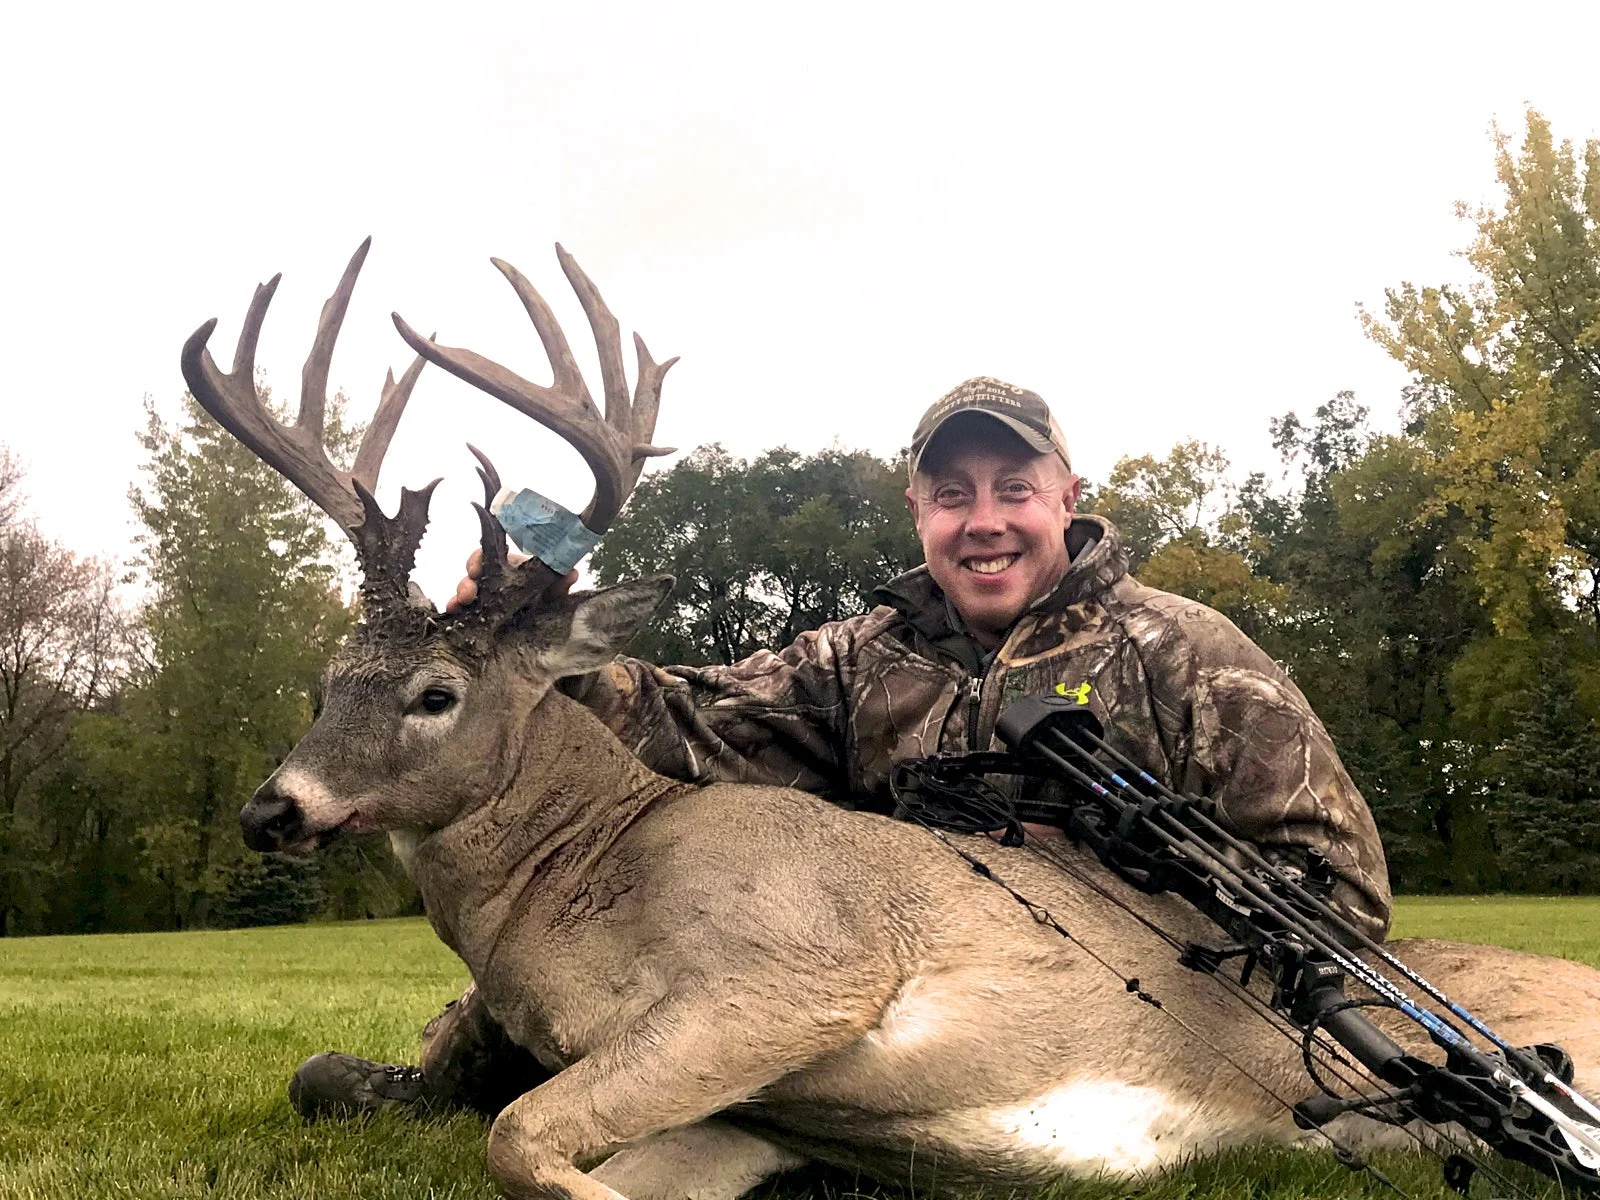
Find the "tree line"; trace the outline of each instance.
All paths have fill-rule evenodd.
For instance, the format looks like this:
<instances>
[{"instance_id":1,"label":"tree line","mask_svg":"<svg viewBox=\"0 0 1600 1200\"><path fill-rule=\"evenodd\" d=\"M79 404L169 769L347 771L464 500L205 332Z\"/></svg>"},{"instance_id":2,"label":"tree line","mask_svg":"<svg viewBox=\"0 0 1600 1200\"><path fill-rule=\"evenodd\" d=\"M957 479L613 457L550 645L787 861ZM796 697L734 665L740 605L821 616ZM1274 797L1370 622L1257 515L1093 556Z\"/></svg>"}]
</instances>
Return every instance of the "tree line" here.
<instances>
[{"instance_id":1,"label":"tree line","mask_svg":"<svg viewBox=\"0 0 1600 1200\"><path fill-rule=\"evenodd\" d=\"M1127 457L1085 492L1083 507L1117 523L1140 581L1214 605L1288 668L1328 727L1377 817L1400 891L1600 891L1600 144L1561 144L1532 112L1521 140L1496 142L1501 202L1472 213L1466 286L1398 286L1363 320L1370 338L1409 370L1395 432L1379 432L1350 393L1270 425L1282 470L1236 480L1222 448L1185 440L1164 456ZM319 672L354 622L347 552L314 508L188 401L175 421L147 406L143 471L129 498L143 530L126 564L89 560L45 537L28 515L20 460L0 447L0 928L5 934L220 926L411 912L417 899L380 839L352 839L312 858L253 855L239 842L236 811L310 722ZM905 462L835 447L810 456L780 448L746 461L713 444L644 479L590 564L599 583L665 570L679 577L677 593L634 651L661 662L729 662L870 606L873 587L921 561L904 502ZM348 450L355 432L332 420L335 440ZM116 586L129 572L138 585L132 602Z\"/></svg>"}]
</instances>

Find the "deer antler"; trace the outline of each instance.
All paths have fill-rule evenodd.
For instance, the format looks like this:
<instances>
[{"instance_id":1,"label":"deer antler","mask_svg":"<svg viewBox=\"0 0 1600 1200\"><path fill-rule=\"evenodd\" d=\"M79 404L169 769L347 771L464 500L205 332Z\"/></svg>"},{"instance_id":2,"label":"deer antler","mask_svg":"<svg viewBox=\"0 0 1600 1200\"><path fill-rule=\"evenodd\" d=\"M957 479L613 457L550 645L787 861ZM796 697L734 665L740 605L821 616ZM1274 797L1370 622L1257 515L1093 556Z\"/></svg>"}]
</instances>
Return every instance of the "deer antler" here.
<instances>
[{"instance_id":1,"label":"deer antler","mask_svg":"<svg viewBox=\"0 0 1600 1200\"><path fill-rule=\"evenodd\" d=\"M604 418L593 400L565 336L548 304L518 270L500 259L491 260L512 285L529 316L550 360L554 376L552 386L539 386L471 350L446 347L416 333L397 313L392 317L402 337L417 353L551 429L579 451L596 478L595 494L580 519L594 534L606 531L637 483L645 458L673 453L673 449L652 445L663 377L678 358L657 365L639 335L633 335L639 365L633 396L629 396L624 370L619 325L590 279L560 245L555 246L558 259L589 320L599 354L605 401ZM487 499L479 508L484 559L476 616L495 620L528 604L556 578L556 573L536 560L514 567L507 566L504 533L486 508L499 488L499 476L485 455L475 449Z\"/></svg>"},{"instance_id":2,"label":"deer antler","mask_svg":"<svg viewBox=\"0 0 1600 1200\"><path fill-rule=\"evenodd\" d=\"M355 545L369 603L385 603L396 591L404 598L417 547L427 524L429 500L437 479L419 491L403 488L399 510L393 519L384 515L373 496L384 455L426 359L419 356L398 382L388 373L378 409L367 428L351 471L341 471L330 462L323 442L327 383L332 353L358 275L370 247L370 236L356 249L336 289L322 308L316 337L303 369L300 409L293 425L282 424L266 408L254 388L255 350L265 316L282 274L257 287L240 333L231 373L221 372L206 346L217 322L214 317L194 332L182 347L182 373L197 401L226 429L334 519Z\"/></svg>"}]
</instances>

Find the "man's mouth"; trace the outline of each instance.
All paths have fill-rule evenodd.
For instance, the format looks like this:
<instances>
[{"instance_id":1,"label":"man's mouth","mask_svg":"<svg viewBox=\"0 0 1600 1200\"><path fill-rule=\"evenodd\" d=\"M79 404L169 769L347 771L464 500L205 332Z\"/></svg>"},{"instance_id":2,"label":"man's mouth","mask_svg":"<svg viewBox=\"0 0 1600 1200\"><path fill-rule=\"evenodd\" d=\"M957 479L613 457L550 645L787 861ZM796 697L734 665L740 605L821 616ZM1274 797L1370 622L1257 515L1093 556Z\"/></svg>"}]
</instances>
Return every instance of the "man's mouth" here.
<instances>
[{"instance_id":1,"label":"man's mouth","mask_svg":"<svg viewBox=\"0 0 1600 1200\"><path fill-rule=\"evenodd\" d=\"M962 566L977 573L988 575L997 574L1005 570L1018 560L1019 555L1014 554L989 557L970 557L962 560Z\"/></svg>"}]
</instances>

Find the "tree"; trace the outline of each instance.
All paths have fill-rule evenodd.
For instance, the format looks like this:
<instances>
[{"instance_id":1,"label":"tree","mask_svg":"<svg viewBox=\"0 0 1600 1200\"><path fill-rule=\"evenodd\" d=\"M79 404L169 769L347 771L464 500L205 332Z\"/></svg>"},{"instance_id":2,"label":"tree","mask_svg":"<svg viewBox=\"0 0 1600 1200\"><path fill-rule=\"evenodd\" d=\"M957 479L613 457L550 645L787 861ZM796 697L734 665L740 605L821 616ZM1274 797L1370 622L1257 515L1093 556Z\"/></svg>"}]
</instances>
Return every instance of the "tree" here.
<instances>
[{"instance_id":1,"label":"tree","mask_svg":"<svg viewBox=\"0 0 1600 1200\"><path fill-rule=\"evenodd\" d=\"M782 618L769 644L775 648L788 644L805 631L870 610L872 589L922 562L922 554L904 496L909 476L904 458L889 463L867 453L828 449L809 457L781 447L758 458L749 468L748 493L773 526L770 534L756 537L752 566L777 599Z\"/></svg>"},{"instance_id":2,"label":"tree","mask_svg":"<svg viewBox=\"0 0 1600 1200\"><path fill-rule=\"evenodd\" d=\"M0 528L10 528L20 513L22 504L21 484L24 472L20 463L9 447L0 442Z\"/></svg>"},{"instance_id":3,"label":"tree","mask_svg":"<svg viewBox=\"0 0 1600 1200\"><path fill-rule=\"evenodd\" d=\"M114 577L106 563L80 557L45 537L22 513L20 468L8 451L0 447L0 932L15 932L20 919L37 914L50 861L46 853L36 790L66 750L73 715L102 699L115 680L121 645L121 615L112 597Z\"/></svg>"},{"instance_id":4,"label":"tree","mask_svg":"<svg viewBox=\"0 0 1600 1200\"><path fill-rule=\"evenodd\" d=\"M1198 533L1213 537L1230 508L1232 489L1228 478L1229 460L1219 448L1192 439L1178 442L1163 460L1150 455L1119 458L1105 485L1094 494L1094 511L1112 521L1121 533L1129 554L1130 566L1135 571L1166 543Z\"/></svg>"},{"instance_id":5,"label":"tree","mask_svg":"<svg viewBox=\"0 0 1600 1200\"><path fill-rule=\"evenodd\" d=\"M1254 572L1245 554L1235 489L1229 477L1230 462L1223 450L1192 439L1178 442L1164 459L1149 455L1122 458L1114 465L1106 484L1084 502L1084 509L1105 517L1117 526L1129 555L1130 568L1141 583L1203 602L1228 616L1255 640L1269 646L1288 600L1279 587Z\"/></svg>"},{"instance_id":6,"label":"tree","mask_svg":"<svg viewBox=\"0 0 1600 1200\"><path fill-rule=\"evenodd\" d=\"M655 662L732 663L759 649L785 646L802 631L870 609L872 588L921 561L920 549L904 505L905 464L833 448L808 457L782 447L749 462L733 458L719 444L699 448L669 470L642 479L629 504L595 552L594 569L601 584L658 572L671 572L679 582L669 606L635 644L634 651Z\"/></svg>"},{"instance_id":7,"label":"tree","mask_svg":"<svg viewBox=\"0 0 1600 1200\"><path fill-rule=\"evenodd\" d=\"M1453 736L1447 682L1465 639L1483 618L1464 588L1458 562L1450 556L1451 528L1447 514L1419 521L1436 484L1412 436L1375 436L1367 426L1367 411L1347 392L1318 407L1309 423L1291 414L1272 423L1273 440L1298 488L1280 495L1255 477L1239 492L1240 545L1254 572L1278 585L1287 597L1272 647L1328 727L1348 768L1379 819L1395 886L1411 890L1492 886L1497 876L1481 804L1460 773L1471 752Z\"/></svg>"},{"instance_id":8,"label":"tree","mask_svg":"<svg viewBox=\"0 0 1600 1200\"><path fill-rule=\"evenodd\" d=\"M152 593L142 618L152 657L150 672L125 698L123 715L130 773L125 783L138 794L140 874L151 894L151 920L174 928L206 924L215 902L225 896L234 915L274 904L250 895L253 885L304 891L294 872L315 867L262 868L244 848L235 823L238 809L310 722L312 691L326 661L350 627L352 615L340 598L338 568L323 518L300 494L188 400L180 420L170 425L147 403L145 484L129 494L144 531L137 540Z\"/></svg>"},{"instance_id":9,"label":"tree","mask_svg":"<svg viewBox=\"0 0 1600 1200\"><path fill-rule=\"evenodd\" d=\"M1443 570L1453 573L1482 616L1461 623L1447 678L1454 786L1474 798L1490 847L1525 874L1532 860L1519 852L1534 804L1575 812L1600 800L1600 762L1559 754L1548 739L1569 739L1600 717L1600 695L1592 681L1600 665L1600 286L1600 143L1556 143L1544 119L1529 111L1520 148L1497 133L1496 164L1505 202L1468 214L1477 231L1465 254L1477 277L1466 288L1402 286L1389 290L1383 318L1366 317L1368 333L1414 373L1407 446L1420 487L1408 521L1394 531L1402 539L1431 543ZM1600 855L1600 830L1569 821L1565 862L1588 863ZM1587 886L1600 885L1600 872L1585 866Z\"/></svg>"}]
</instances>

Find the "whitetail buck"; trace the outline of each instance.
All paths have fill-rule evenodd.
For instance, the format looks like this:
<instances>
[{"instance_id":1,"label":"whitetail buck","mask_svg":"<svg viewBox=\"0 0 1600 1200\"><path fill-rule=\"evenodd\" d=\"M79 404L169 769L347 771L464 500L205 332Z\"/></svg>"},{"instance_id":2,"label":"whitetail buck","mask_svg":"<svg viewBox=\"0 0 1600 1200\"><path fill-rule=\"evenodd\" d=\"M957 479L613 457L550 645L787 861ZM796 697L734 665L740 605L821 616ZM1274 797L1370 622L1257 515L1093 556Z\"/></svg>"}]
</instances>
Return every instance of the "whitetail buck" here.
<instances>
[{"instance_id":1,"label":"whitetail buck","mask_svg":"<svg viewBox=\"0 0 1600 1200\"><path fill-rule=\"evenodd\" d=\"M1072 1172L1147 1172L1218 1146L1304 1138L1265 1088L1293 1101L1310 1091L1296 1049L1214 980L1181 968L1167 943L1094 890L1024 850L963 840L1016 888L1046 905L1080 940L1164 1001L1163 1011L1130 997L1122 979L1041 925L922 829L776 787L681 784L648 771L600 722L551 684L609 662L664 599L671 580L647 579L588 594L546 598L556 574L538 561L510 564L500 526L480 505L484 569L476 606L441 614L407 593L431 489L406 490L392 519L372 499L382 455L424 360L435 362L555 430L580 450L598 481L584 523L602 532L619 512L649 454L663 374L638 339L637 387L628 395L617 323L571 256L557 252L598 341L606 407L601 418L549 307L519 272L501 262L554 364L554 386L540 387L469 351L445 348L395 322L420 357L397 386L391 378L350 474L334 468L320 446L324 395L333 345L364 254L363 244L322 314L295 425L284 427L262 408L253 383L255 344L276 280L256 291L229 375L206 352L210 321L183 348L184 377L208 412L338 521L354 543L362 572L363 622L328 668L317 721L242 812L246 840L257 849L310 849L343 832L383 829L403 840L433 928L465 960L492 1014L554 1075L503 1110L489 1133L488 1164L509 1195L573 1200L737 1197L769 1174L813 1158L936 1189L1043 1182ZM1425 941L1400 945L1412 964L1517 1041L1561 1041L1577 1059L1579 1082L1600 1083L1600 971L1502 950ZM1203 937L1205 922L1173 899L1138 895L1085 858L1089 878L1172 931ZM499 481L483 460L488 495Z\"/></svg>"}]
</instances>

